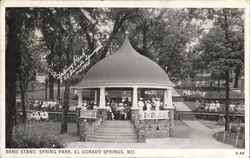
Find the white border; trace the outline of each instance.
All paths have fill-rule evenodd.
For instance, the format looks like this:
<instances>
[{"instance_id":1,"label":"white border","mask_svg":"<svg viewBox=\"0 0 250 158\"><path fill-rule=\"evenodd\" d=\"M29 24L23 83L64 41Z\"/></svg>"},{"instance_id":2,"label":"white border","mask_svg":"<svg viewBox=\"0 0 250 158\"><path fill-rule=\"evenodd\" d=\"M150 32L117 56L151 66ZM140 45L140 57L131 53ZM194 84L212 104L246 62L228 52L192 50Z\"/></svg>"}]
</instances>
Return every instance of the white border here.
<instances>
[{"instance_id":1,"label":"white border","mask_svg":"<svg viewBox=\"0 0 250 158\"><path fill-rule=\"evenodd\" d=\"M5 1L1 2L1 51L0 56L1 60L0 65L0 70L1 78L0 83L1 91L0 100L1 124L0 122L1 133L0 137L1 143L1 153L3 157L70 157L81 157L85 156L92 157L121 157L128 157L129 155L5 155L5 147L5 90L5 38L5 7L135 7L146 8L150 7L161 8L181 8L185 7L194 8L245 8L245 75L245 107L246 113L245 117L246 127L246 137L245 135L246 144L245 149L136 149L136 155L131 155L133 157L164 157L168 156L173 157L249 157L249 90L249 58L250 60L249 51L249 0L228 0L224 1L220 0L218 1L212 0L214 1L118 1L52 1ZM239 152L244 150L245 154L243 155L235 155L235 152Z\"/></svg>"}]
</instances>

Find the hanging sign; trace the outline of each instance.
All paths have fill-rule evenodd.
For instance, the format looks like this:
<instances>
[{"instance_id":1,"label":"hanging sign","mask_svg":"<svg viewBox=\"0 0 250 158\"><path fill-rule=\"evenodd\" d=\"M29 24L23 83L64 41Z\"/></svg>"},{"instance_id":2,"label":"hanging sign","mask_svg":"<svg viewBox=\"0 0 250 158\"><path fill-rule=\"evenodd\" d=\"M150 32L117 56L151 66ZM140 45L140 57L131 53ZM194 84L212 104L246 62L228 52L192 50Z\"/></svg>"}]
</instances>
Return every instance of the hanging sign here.
<instances>
[{"instance_id":1,"label":"hanging sign","mask_svg":"<svg viewBox=\"0 0 250 158\"><path fill-rule=\"evenodd\" d=\"M76 74L76 75L80 73L84 70L86 69L86 67L90 65L91 61L91 57L97 52L101 49L101 46L97 48L89 55L86 55L83 50L82 53L80 56L74 55L73 58L73 62L70 66L65 69L63 69L63 71L59 73L55 72L53 69L49 68L47 69L48 71L54 78L66 80L70 78L72 75Z\"/></svg>"}]
</instances>

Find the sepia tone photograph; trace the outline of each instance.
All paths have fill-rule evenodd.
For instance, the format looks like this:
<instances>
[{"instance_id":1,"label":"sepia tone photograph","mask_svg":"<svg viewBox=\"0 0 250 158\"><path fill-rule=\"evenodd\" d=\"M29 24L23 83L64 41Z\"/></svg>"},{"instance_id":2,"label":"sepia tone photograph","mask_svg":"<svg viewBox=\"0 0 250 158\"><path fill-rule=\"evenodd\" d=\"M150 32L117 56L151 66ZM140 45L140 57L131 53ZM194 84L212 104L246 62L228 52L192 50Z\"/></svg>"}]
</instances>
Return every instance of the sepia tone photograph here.
<instances>
[{"instance_id":1,"label":"sepia tone photograph","mask_svg":"<svg viewBox=\"0 0 250 158\"><path fill-rule=\"evenodd\" d=\"M248 113L245 108L245 92L249 92L244 78L248 78L245 69L245 47L246 17L246 9L233 7L175 7L68 7L4 7L5 67L5 115L3 116L5 124L5 154L67 154L75 155L88 154L113 154L117 156L126 155L134 157L138 149L185 149L229 149L236 150L235 155L243 157L248 155L244 152L247 146L245 118Z\"/></svg>"}]
</instances>

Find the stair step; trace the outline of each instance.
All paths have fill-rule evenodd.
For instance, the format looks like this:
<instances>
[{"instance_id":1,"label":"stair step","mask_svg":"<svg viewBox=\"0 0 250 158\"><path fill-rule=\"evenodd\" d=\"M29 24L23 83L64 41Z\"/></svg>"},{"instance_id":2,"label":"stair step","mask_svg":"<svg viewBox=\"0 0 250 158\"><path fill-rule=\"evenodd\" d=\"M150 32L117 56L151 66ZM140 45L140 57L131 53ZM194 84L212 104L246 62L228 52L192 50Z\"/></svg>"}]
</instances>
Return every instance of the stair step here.
<instances>
[{"instance_id":1,"label":"stair step","mask_svg":"<svg viewBox=\"0 0 250 158\"><path fill-rule=\"evenodd\" d=\"M130 121L125 121L114 120L110 121L106 121L97 129L96 129L94 133L89 135L88 140L91 141L97 142L101 142L126 143L136 143L137 141L137 135L136 130L134 126Z\"/></svg>"},{"instance_id":2,"label":"stair step","mask_svg":"<svg viewBox=\"0 0 250 158\"><path fill-rule=\"evenodd\" d=\"M118 131L114 132L108 131L104 131L100 129L97 130L96 129L94 133L99 134L100 133L108 135L113 135L111 134L116 135L122 135L120 134L127 135L134 135L135 134L136 136L136 131Z\"/></svg>"},{"instance_id":3,"label":"stair step","mask_svg":"<svg viewBox=\"0 0 250 158\"><path fill-rule=\"evenodd\" d=\"M99 128L95 130L97 131L101 131L105 132L106 131L111 133L112 132L136 132L136 130L131 128Z\"/></svg>"},{"instance_id":4,"label":"stair step","mask_svg":"<svg viewBox=\"0 0 250 158\"><path fill-rule=\"evenodd\" d=\"M95 134L91 134L91 136L97 136L110 138L111 137L137 137L137 135L135 134L112 134L114 135L110 134L98 133L93 133Z\"/></svg>"},{"instance_id":5,"label":"stair step","mask_svg":"<svg viewBox=\"0 0 250 158\"><path fill-rule=\"evenodd\" d=\"M133 123L130 121L125 121L111 120L106 120L105 123Z\"/></svg>"},{"instance_id":6,"label":"stair step","mask_svg":"<svg viewBox=\"0 0 250 158\"><path fill-rule=\"evenodd\" d=\"M120 143L135 143L137 142L136 138L135 140L130 139L132 140L128 139L126 140L122 140L116 139L116 140L102 139L95 139L91 138L93 139L88 139L88 141L95 142L105 142Z\"/></svg>"},{"instance_id":7,"label":"stair step","mask_svg":"<svg viewBox=\"0 0 250 158\"><path fill-rule=\"evenodd\" d=\"M105 122L102 124L111 125L134 125L131 123L125 123L127 124L123 123L105 123Z\"/></svg>"},{"instance_id":8,"label":"stair step","mask_svg":"<svg viewBox=\"0 0 250 158\"><path fill-rule=\"evenodd\" d=\"M132 124L132 122L128 121L106 121L102 123L109 124Z\"/></svg>"},{"instance_id":9,"label":"stair step","mask_svg":"<svg viewBox=\"0 0 250 158\"><path fill-rule=\"evenodd\" d=\"M109 128L123 129L130 128L134 128L134 126L110 126L102 125L102 127Z\"/></svg>"},{"instance_id":10,"label":"stair step","mask_svg":"<svg viewBox=\"0 0 250 158\"><path fill-rule=\"evenodd\" d=\"M104 122L120 122L127 123L131 123L131 121L129 120L107 120Z\"/></svg>"},{"instance_id":11,"label":"stair step","mask_svg":"<svg viewBox=\"0 0 250 158\"><path fill-rule=\"evenodd\" d=\"M88 138L96 138L109 139L113 140L118 139L126 139L124 140L129 139L137 139L137 136L135 135L130 136L126 135L128 136L122 135L99 135L93 134L88 136L90 137Z\"/></svg>"}]
</instances>

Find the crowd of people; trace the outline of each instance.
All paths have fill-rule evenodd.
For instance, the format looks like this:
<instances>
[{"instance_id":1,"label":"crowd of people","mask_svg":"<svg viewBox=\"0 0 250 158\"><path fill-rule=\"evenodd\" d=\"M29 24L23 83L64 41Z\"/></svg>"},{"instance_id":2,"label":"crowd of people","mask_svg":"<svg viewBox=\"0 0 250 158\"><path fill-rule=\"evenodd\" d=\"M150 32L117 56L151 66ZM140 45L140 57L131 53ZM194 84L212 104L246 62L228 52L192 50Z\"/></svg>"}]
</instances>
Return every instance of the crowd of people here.
<instances>
[{"instance_id":1,"label":"crowd of people","mask_svg":"<svg viewBox=\"0 0 250 158\"><path fill-rule=\"evenodd\" d=\"M182 95L185 97L205 97L206 93L207 92L203 92L198 89L196 90L183 90L182 94L183 93Z\"/></svg>"},{"instance_id":2,"label":"crowd of people","mask_svg":"<svg viewBox=\"0 0 250 158\"><path fill-rule=\"evenodd\" d=\"M37 122L48 121L49 119L49 115L47 111L41 110L40 111L36 111L30 112L27 113L27 119L28 123L31 122ZM21 112L18 114L23 115L23 113Z\"/></svg>"},{"instance_id":3,"label":"crowd of people","mask_svg":"<svg viewBox=\"0 0 250 158\"><path fill-rule=\"evenodd\" d=\"M221 103L217 100L218 101L204 101L204 100L200 102L198 99L195 103L195 107L197 109L195 109L196 111L211 112L224 112L225 110L225 103ZM244 103L242 102L238 102L232 101L229 106L229 109L230 113L244 113Z\"/></svg>"},{"instance_id":4,"label":"crowd of people","mask_svg":"<svg viewBox=\"0 0 250 158\"><path fill-rule=\"evenodd\" d=\"M30 98L28 101L28 106L30 110L36 110L40 111L38 110L54 111L60 111L62 108L62 104L60 99L58 99L55 101L54 101L51 99L47 101L42 99L40 100L36 100L32 102L32 101ZM18 97L16 99L17 106L20 107L21 105L21 99L22 98Z\"/></svg>"},{"instance_id":5,"label":"crowd of people","mask_svg":"<svg viewBox=\"0 0 250 158\"><path fill-rule=\"evenodd\" d=\"M39 100L35 100L32 104L32 102L30 98L28 101L28 106L30 111L27 111L27 121L30 122L36 122L47 121L49 120L49 116L48 111L57 111L63 108L62 107L60 103L61 102L49 100L50 101L44 101L43 99ZM17 108L21 106L21 97L16 97ZM21 112L19 112L19 115L23 115L23 113Z\"/></svg>"},{"instance_id":6,"label":"crowd of people","mask_svg":"<svg viewBox=\"0 0 250 158\"><path fill-rule=\"evenodd\" d=\"M108 115L108 119L111 120L117 119L118 120L123 120L130 119L131 117L131 110L132 104L127 97L123 102L121 101L115 101L111 99L107 98L106 101L106 107ZM159 98L152 98L151 100L147 99L139 98L138 103L138 107L140 111L153 111L162 110L163 108L163 104L161 103ZM88 102L89 101L84 100L81 107L77 107L75 108L80 108L83 110L96 110L98 106L97 106L96 102L92 101Z\"/></svg>"}]
</instances>

